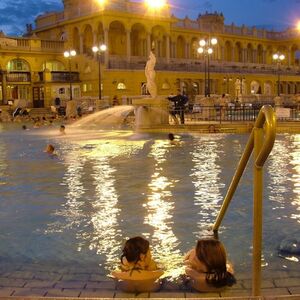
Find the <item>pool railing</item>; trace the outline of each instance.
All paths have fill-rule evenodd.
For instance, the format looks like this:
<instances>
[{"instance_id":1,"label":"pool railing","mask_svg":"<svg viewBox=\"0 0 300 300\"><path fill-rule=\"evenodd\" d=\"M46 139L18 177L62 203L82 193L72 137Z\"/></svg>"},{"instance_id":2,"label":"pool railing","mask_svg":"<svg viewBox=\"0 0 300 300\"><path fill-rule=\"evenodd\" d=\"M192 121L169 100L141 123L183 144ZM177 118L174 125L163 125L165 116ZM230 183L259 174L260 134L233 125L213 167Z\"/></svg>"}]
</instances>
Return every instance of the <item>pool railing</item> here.
<instances>
[{"instance_id":1,"label":"pool railing","mask_svg":"<svg viewBox=\"0 0 300 300\"><path fill-rule=\"evenodd\" d=\"M262 237L262 212L263 190L263 167L273 147L276 135L276 119L274 111L270 105L266 105L261 108L243 153L229 187L213 227L213 230L216 234L233 196L245 169L253 150L254 150L253 200L253 236L252 281L252 296L260 296L261 280L261 259Z\"/></svg>"}]
</instances>

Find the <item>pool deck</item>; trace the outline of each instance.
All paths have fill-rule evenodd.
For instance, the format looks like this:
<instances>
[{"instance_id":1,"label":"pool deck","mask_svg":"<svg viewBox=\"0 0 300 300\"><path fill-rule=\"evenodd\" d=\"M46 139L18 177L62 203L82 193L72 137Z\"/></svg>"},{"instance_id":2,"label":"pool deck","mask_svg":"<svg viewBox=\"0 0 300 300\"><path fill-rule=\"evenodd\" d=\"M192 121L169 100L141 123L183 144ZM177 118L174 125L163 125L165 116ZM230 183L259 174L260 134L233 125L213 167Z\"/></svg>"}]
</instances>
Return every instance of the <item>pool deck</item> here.
<instances>
[{"instance_id":1,"label":"pool deck","mask_svg":"<svg viewBox=\"0 0 300 300\"><path fill-rule=\"evenodd\" d=\"M272 274L265 274L261 282L261 297L251 297L251 271L248 276L238 276L236 285L221 292L207 293L200 293L193 290L189 285L185 285L181 282L164 281L161 290L157 292L135 294L133 293L125 293L117 289L114 280L107 278L93 270L84 273L74 269L57 271L54 268L43 272L43 267L36 265L21 266L13 271L8 271L8 265L2 264L0 268L0 300L3 299L60 299L64 298L71 299L77 299L92 298L96 299L113 298L123 299L132 298L152 298L183 299L202 298L217 299L221 298L228 299L261 299L270 300L281 299L300 300L300 272L294 271L288 275L283 272L272 272Z\"/></svg>"},{"instance_id":2,"label":"pool deck","mask_svg":"<svg viewBox=\"0 0 300 300\"><path fill-rule=\"evenodd\" d=\"M213 133L235 133L237 134L250 133L253 127L254 122L228 122L206 121L202 121L186 120L185 124L170 125L158 126L153 126L150 128L140 128L136 131L149 132L163 132L186 133L191 132L215 134ZM287 133L294 134L300 133L300 122L284 122L280 121L282 122L277 122L276 131L278 133Z\"/></svg>"}]
</instances>

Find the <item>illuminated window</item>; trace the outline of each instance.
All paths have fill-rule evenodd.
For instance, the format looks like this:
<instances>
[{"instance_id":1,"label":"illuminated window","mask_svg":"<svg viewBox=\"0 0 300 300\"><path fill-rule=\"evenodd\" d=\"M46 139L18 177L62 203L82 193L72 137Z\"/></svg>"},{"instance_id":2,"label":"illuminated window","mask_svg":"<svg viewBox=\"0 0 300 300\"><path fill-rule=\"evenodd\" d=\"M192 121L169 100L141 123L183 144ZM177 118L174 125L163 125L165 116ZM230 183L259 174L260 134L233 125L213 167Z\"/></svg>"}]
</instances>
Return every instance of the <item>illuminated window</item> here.
<instances>
[{"instance_id":1,"label":"illuminated window","mask_svg":"<svg viewBox=\"0 0 300 300\"><path fill-rule=\"evenodd\" d=\"M170 88L170 84L168 82L164 82L162 85L162 90L169 90Z\"/></svg>"},{"instance_id":2,"label":"illuminated window","mask_svg":"<svg viewBox=\"0 0 300 300\"><path fill-rule=\"evenodd\" d=\"M7 70L10 71L30 71L30 69L29 65L25 60L19 59L14 59L10 61L9 61L7 65Z\"/></svg>"},{"instance_id":3,"label":"illuminated window","mask_svg":"<svg viewBox=\"0 0 300 300\"><path fill-rule=\"evenodd\" d=\"M46 69L50 71L63 71L65 70L65 66L59 61L54 60L52 61L48 61L44 63L43 64L42 69L44 70Z\"/></svg>"},{"instance_id":4,"label":"illuminated window","mask_svg":"<svg viewBox=\"0 0 300 300\"><path fill-rule=\"evenodd\" d=\"M126 89L126 85L122 82L119 82L117 85L117 90L125 90Z\"/></svg>"},{"instance_id":5,"label":"illuminated window","mask_svg":"<svg viewBox=\"0 0 300 300\"><path fill-rule=\"evenodd\" d=\"M83 84L82 88L83 92L87 92L87 84Z\"/></svg>"}]
</instances>

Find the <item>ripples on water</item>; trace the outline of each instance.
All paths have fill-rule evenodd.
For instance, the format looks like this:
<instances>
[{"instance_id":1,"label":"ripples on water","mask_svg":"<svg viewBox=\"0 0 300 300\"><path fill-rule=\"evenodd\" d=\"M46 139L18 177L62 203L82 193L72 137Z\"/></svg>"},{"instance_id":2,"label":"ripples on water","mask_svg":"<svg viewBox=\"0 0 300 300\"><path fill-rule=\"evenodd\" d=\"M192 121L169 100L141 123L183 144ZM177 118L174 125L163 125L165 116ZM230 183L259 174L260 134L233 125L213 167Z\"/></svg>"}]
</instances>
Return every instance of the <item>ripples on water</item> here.
<instances>
[{"instance_id":1,"label":"ripples on water","mask_svg":"<svg viewBox=\"0 0 300 300\"><path fill-rule=\"evenodd\" d=\"M86 268L99 265L99 272L106 274L117 265L125 239L135 235L142 235L150 240L154 258L166 269L166 275L176 276L183 272L182 263L185 252L194 246L197 239L210 234L209 230L215 219L248 136L236 135L183 135L181 145L170 145L165 135L140 135L129 132L69 132L65 137L57 136L53 131L33 130L24 133L17 130L7 130L0 136L0 237L1 241L0 260L15 263L47 263L58 268L71 265ZM267 164L265 177L263 266L268 270L296 270L296 260L288 256L289 261L278 257L277 250L281 240L288 236L299 235L300 205L300 135L279 135ZM224 242L237 271L242 272L251 268L252 210L252 164L245 172L220 229L220 239ZM43 153L44 145L50 142L57 148L58 157L53 159Z\"/></svg>"}]
</instances>

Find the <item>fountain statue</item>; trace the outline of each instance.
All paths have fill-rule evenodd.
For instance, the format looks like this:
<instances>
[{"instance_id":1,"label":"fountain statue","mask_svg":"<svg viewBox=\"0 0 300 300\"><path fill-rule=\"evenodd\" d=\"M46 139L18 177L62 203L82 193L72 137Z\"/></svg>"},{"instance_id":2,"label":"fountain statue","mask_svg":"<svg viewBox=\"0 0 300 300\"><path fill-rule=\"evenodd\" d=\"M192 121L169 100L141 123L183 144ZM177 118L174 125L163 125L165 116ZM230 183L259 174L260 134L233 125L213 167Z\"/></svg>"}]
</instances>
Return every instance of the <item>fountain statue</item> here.
<instances>
[{"instance_id":1,"label":"fountain statue","mask_svg":"<svg viewBox=\"0 0 300 300\"><path fill-rule=\"evenodd\" d=\"M156 73L154 69L156 62L156 58L153 52L153 48L150 52L149 58L146 64L145 69L145 73L147 81L146 86L146 87L152 98L156 98L157 94L157 87L155 81L155 79Z\"/></svg>"},{"instance_id":2,"label":"fountain statue","mask_svg":"<svg viewBox=\"0 0 300 300\"><path fill-rule=\"evenodd\" d=\"M154 69L156 62L156 58L154 53L154 49L152 49L145 67L145 74L147 82L146 86L150 96L145 96L145 98L132 99L132 106L127 105L117 106L107 109L99 111L83 118L73 124L73 127L85 127L96 128L100 125L104 127L116 126L131 122L133 115L135 115L135 122L134 126L136 130L143 129L152 129L150 128L169 125L169 102L166 98L166 96L157 96L157 86L155 80L155 76L156 74Z\"/></svg>"},{"instance_id":3,"label":"fountain statue","mask_svg":"<svg viewBox=\"0 0 300 300\"><path fill-rule=\"evenodd\" d=\"M156 73L154 68L156 63L156 58L154 53L154 49L151 49L148 60L145 67L145 74L147 82L146 83L146 87L151 97L152 98L133 99L132 103L135 107L135 113L136 117L135 124L136 129L148 129L154 127L154 126L167 125L169 124L169 101L164 97L159 97L157 94L157 86L155 80Z\"/></svg>"}]
</instances>

